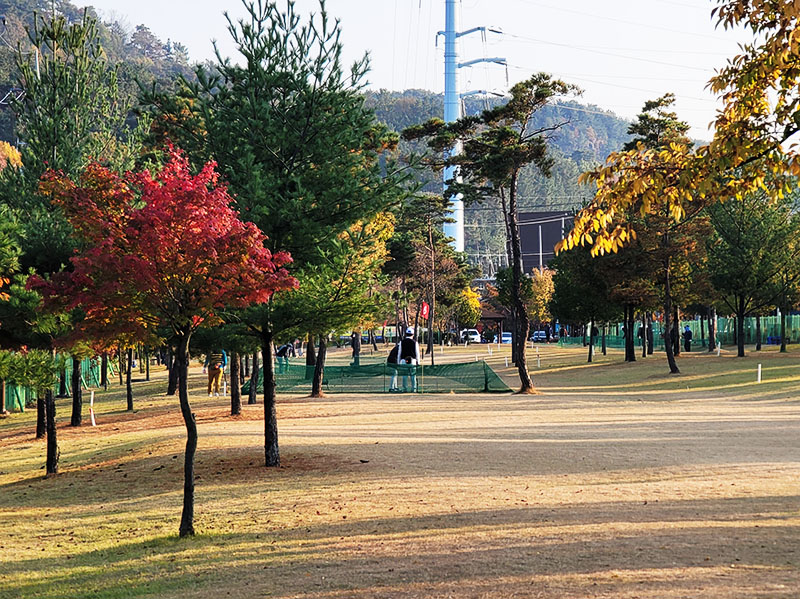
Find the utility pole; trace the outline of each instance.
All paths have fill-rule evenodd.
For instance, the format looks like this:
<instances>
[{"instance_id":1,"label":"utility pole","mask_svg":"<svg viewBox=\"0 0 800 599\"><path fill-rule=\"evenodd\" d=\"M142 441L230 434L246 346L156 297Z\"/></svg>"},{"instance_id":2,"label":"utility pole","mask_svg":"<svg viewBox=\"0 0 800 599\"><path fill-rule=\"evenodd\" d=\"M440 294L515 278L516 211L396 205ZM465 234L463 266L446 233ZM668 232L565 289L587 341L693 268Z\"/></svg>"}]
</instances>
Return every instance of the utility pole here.
<instances>
[{"instance_id":1,"label":"utility pole","mask_svg":"<svg viewBox=\"0 0 800 599\"><path fill-rule=\"evenodd\" d=\"M444 121L448 123L458 120L462 116L461 99L464 94L460 94L457 69L481 62L489 62L506 65L506 60L502 58L481 58L459 63L459 53L458 38L479 31L484 37L487 31L503 33L495 28L475 27L460 33L460 0L445 0L445 30L437 33L443 35L445 44L444 55L445 66L444 71ZM443 231L446 236L453 238L452 244L455 251L464 252L464 213L463 202L460 195L451 199L449 216L453 222L443 224ZM443 175L445 192L449 181L459 181L458 168L450 166L444 169ZM460 153L462 144L458 143L446 154L445 158Z\"/></svg>"}]
</instances>

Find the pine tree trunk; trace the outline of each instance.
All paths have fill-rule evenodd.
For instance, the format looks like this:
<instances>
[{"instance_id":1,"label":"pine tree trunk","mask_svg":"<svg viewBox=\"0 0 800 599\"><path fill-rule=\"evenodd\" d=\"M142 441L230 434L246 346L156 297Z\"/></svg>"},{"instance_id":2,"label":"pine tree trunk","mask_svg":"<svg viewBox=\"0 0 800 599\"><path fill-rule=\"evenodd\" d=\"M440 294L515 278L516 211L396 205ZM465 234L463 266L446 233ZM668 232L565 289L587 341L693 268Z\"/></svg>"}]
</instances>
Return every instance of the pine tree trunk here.
<instances>
[{"instance_id":1,"label":"pine tree trunk","mask_svg":"<svg viewBox=\"0 0 800 599\"><path fill-rule=\"evenodd\" d=\"M327 348L325 337L324 335L320 335L317 357L312 382L312 389L310 397L315 398L320 398L325 397L322 387L323 387L324 377L324 370Z\"/></svg>"},{"instance_id":2,"label":"pine tree trunk","mask_svg":"<svg viewBox=\"0 0 800 599\"><path fill-rule=\"evenodd\" d=\"M249 377L250 375L250 356L249 354L245 354L244 361L244 370L242 378L244 379Z\"/></svg>"},{"instance_id":3,"label":"pine tree trunk","mask_svg":"<svg viewBox=\"0 0 800 599\"><path fill-rule=\"evenodd\" d=\"M280 459L276 407L276 385L274 367L273 342L273 334L271 330L265 328L262 334L262 361L265 431L265 466L270 467L280 467Z\"/></svg>"},{"instance_id":4,"label":"pine tree trunk","mask_svg":"<svg viewBox=\"0 0 800 599\"><path fill-rule=\"evenodd\" d=\"M510 235L512 258L512 279L511 298L515 311L517 336L516 340L517 354L517 363L521 386L519 393L529 393L534 391L534 385L527 367L527 343L530 327L530 323L526 305L522 296L522 289L523 265L517 213L517 173L514 173L511 178L509 189L508 222Z\"/></svg>"},{"instance_id":5,"label":"pine tree trunk","mask_svg":"<svg viewBox=\"0 0 800 599\"><path fill-rule=\"evenodd\" d=\"M308 338L306 356L306 366L314 366L316 362L316 357L314 343L314 337L312 333L308 333ZM262 354L262 360L265 358Z\"/></svg>"},{"instance_id":6,"label":"pine tree trunk","mask_svg":"<svg viewBox=\"0 0 800 599\"><path fill-rule=\"evenodd\" d=\"M101 359L101 379L100 384L104 390L108 390L108 356L107 352L103 352Z\"/></svg>"},{"instance_id":7,"label":"pine tree trunk","mask_svg":"<svg viewBox=\"0 0 800 599\"><path fill-rule=\"evenodd\" d=\"M761 316L757 314L756 319L756 334L755 347L755 351L761 351Z\"/></svg>"},{"instance_id":8,"label":"pine tree trunk","mask_svg":"<svg viewBox=\"0 0 800 599\"><path fill-rule=\"evenodd\" d=\"M45 396L42 391L37 393L37 411L36 434L36 439L40 439L46 437L46 401Z\"/></svg>"},{"instance_id":9,"label":"pine tree trunk","mask_svg":"<svg viewBox=\"0 0 800 599\"><path fill-rule=\"evenodd\" d=\"M252 405L257 403L257 398L259 371L258 352L254 351L252 358L252 368L250 378L250 385L248 397L248 404Z\"/></svg>"},{"instance_id":10,"label":"pine tree trunk","mask_svg":"<svg viewBox=\"0 0 800 599\"><path fill-rule=\"evenodd\" d=\"M231 404L231 415L236 415L241 414L241 393L240 376L241 360L239 352L231 351L230 382Z\"/></svg>"},{"instance_id":11,"label":"pine tree trunk","mask_svg":"<svg viewBox=\"0 0 800 599\"><path fill-rule=\"evenodd\" d=\"M81 360L73 355L72 360L72 378L71 382L72 394L72 410L70 424L72 426L80 426L82 414L82 397L81 374Z\"/></svg>"},{"instance_id":12,"label":"pine tree trunk","mask_svg":"<svg viewBox=\"0 0 800 599\"><path fill-rule=\"evenodd\" d=\"M179 375L178 393L180 406L187 433L184 461L184 484L183 507L179 529L179 537L191 536L195 534L193 526L194 506L194 462L198 437L195 416L191 410L188 397L188 382L189 348L190 334L188 333L180 336L178 340L177 359Z\"/></svg>"},{"instance_id":13,"label":"pine tree trunk","mask_svg":"<svg viewBox=\"0 0 800 599\"><path fill-rule=\"evenodd\" d=\"M128 348L127 353L127 361L126 384L127 411L133 411L133 398L131 377L133 353L133 348Z\"/></svg>"},{"instance_id":14,"label":"pine tree trunk","mask_svg":"<svg viewBox=\"0 0 800 599\"><path fill-rule=\"evenodd\" d=\"M48 388L45 393L46 432L47 436L46 465L46 476L54 475L58 473L58 464L60 454L57 441L56 420L56 405L54 396L52 390Z\"/></svg>"}]
</instances>

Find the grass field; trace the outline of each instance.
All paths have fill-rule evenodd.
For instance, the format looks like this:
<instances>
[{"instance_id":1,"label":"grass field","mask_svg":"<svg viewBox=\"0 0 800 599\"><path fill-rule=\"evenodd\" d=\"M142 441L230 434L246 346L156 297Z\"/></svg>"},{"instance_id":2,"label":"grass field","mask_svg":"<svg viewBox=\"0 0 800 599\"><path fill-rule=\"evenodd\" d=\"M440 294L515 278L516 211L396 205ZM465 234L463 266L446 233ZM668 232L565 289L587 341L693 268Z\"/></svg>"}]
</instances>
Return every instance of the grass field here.
<instances>
[{"instance_id":1,"label":"grass field","mask_svg":"<svg viewBox=\"0 0 800 599\"><path fill-rule=\"evenodd\" d=\"M0 419L0 597L110 597L459 598L796 598L800 585L800 349L782 355L771 349L741 359L697 353L680 357L681 376L669 376L664 358L652 357L625 365L616 351L587 365L584 349L542 346L530 362L539 395L332 395L325 399L280 396L278 410L283 467L263 468L263 408L260 403L231 418L226 398L207 398L199 365L193 368L190 384L200 437L197 459L196 538L177 539L181 500L184 431L175 397L164 397L165 373L154 372L153 381L135 383L135 413L125 412L124 392L117 387L95 397L98 425L69 426L69 400L59 400L60 475L44 479L44 443L33 439L35 410ZM486 358L513 387L515 370L504 365L510 347L447 348L437 359L451 362ZM333 350L331 363L345 363L348 352ZM757 364L762 363L763 383L756 383Z\"/></svg>"}]
</instances>

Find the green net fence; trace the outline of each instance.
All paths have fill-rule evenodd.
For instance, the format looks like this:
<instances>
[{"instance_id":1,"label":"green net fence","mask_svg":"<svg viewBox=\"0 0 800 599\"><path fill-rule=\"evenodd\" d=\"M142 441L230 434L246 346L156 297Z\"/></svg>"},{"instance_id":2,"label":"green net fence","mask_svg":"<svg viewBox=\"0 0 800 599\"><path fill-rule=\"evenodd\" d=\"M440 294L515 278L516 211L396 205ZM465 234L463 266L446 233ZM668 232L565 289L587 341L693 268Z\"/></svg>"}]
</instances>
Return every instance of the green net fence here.
<instances>
[{"instance_id":1,"label":"green net fence","mask_svg":"<svg viewBox=\"0 0 800 599\"><path fill-rule=\"evenodd\" d=\"M340 393L389 393L395 376L396 389L412 392L435 393L507 392L511 390L487 363L479 361L475 362L445 364L432 366L426 365L411 366L380 363L363 364L358 366L325 366L322 387L325 392ZM276 384L279 393L310 393L314 370L313 366L291 365L284 366L276 365ZM250 381L242 387L242 393L249 393ZM259 390L262 383L262 372L259 371Z\"/></svg>"},{"instance_id":2,"label":"green net fence","mask_svg":"<svg viewBox=\"0 0 800 599\"><path fill-rule=\"evenodd\" d=\"M776 316L766 316L761 318L760 340L762 344L771 345L777 345L781 343L781 333L780 318ZM680 322L679 331L683 332L688 325L692 333L692 347L708 347L708 321L692 320ZM736 341L736 318L718 317L717 322L716 339L724 345L734 345ZM786 315L786 332L787 343L800 343L800 315ZM612 325L606 336L606 346L612 348L624 348L624 338L621 334L617 334L620 330L620 325ZM744 318L744 332L745 344L755 344L758 337L755 317ZM573 337L563 337L558 341L562 345L582 345L589 340L580 336ZM654 331L655 348L663 352L664 348L661 325L657 322ZM602 341L599 335L594 341L599 348ZM636 341L637 348L641 346L641 338L637 336ZM638 333L640 325L637 321L636 332Z\"/></svg>"}]
</instances>

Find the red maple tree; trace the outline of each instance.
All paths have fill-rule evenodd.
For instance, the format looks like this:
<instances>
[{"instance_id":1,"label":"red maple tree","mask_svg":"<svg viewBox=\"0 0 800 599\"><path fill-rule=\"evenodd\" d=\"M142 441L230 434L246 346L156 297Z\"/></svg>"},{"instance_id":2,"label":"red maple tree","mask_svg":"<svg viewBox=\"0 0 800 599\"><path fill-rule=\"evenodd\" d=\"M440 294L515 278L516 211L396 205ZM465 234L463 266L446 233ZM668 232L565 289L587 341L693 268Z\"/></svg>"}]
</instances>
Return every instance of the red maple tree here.
<instances>
[{"instance_id":1,"label":"red maple tree","mask_svg":"<svg viewBox=\"0 0 800 599\"><path fill-rule=\"evenodd\" d=\"M274 291L296 287L298 282L281 267L292 260L286 252L272 254L264 245L264 235L254 224L242 222L231 205L232 198L220 183L213 163L206 164L198 174L192 176L187 159L178 150L172 150L168 163L155 177L147 171L120 176L97 164L89 166L76 184L60 173L47 173L41 186L63 210L84 247L71 259L72 270L59 273L49 281L35 279L31 284L42 292L46 309L61 310L82 309L86 315L73 333L88 338L146 337L157 327L169 327L176 339L179 374L179 400L187 432L184 472L184 500L179 535L193 535L194 489L194 459L197 443L197 429L188 399L187 381L190 337L198 327L217 323L220 310L266 302Z\"/></svg>"}]
</instances>

